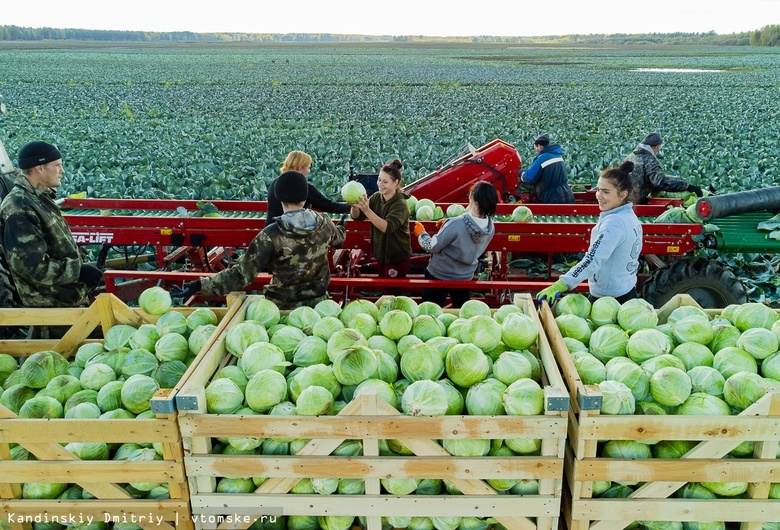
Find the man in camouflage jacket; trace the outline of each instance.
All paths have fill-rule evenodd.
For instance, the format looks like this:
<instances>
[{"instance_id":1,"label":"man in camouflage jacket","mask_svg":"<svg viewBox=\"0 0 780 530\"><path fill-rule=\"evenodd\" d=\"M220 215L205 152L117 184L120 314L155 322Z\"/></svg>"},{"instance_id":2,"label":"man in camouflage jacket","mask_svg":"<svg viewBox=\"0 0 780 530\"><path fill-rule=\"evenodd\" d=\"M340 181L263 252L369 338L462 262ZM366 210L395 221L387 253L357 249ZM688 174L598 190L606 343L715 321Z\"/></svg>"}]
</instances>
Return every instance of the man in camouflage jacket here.
<instances>
[{"instance_id":1,"label":"man in camouflage jacket","mask_svg":"<svg viewBox=\"0 0 780 530\"><path fill-rule=\"evenodd\" d=\"M75 307L87 305L89 292L96 287L102 279L102 273L96 267L83 263L78 248L54 198L54 189L60 186L63 171L60 153L56 147L45 142L30 142L19 151L18 160L22 175L15 179L13 188L0 205L1 249L22 304L29 307Z\"/></svg>"},{"instance_id":2,"label":"man in camouflage jacket","mask_svg":"<svg viewBox=\"0 0 780 530\"><path fill-rule=\"evenodd\" d=\"M701 198L702 190L698 185L690 184L681 178L665 175L656 156L663 142L659 133L650 133L645 138L624 161L630 161L635 165L631 174L634 185L628 200L634 204L646 204L648 196L653 193L660 191L678 192L683 191L691 191Z\"/></svg>"},{"instance_id":3,"label":"man in camouflage jacket","mask_svg":"<svg viewBox=\"0 0 780 530\"><path fill-rule=\"evenodd\" d=\"M266 227L254 239L236 264L212 277L205 277L185 285L185 290L171 289L172 296L191 295L198 291L208 295L223 295L243 288L254 280L257 275L267 267L273 278L264 291L265 296L282 309L291 309L305 305L312 306L326 298L330 275L328 257L329 248L341 246L345 239L345 229L342 223L335 225L327 215L303 208L307 197L308 186L304 175L296 171L287 171L277 179L275 189L277 196L282 202L284 214L277 218L277 222Z\"/></svg>"}]
</instances>

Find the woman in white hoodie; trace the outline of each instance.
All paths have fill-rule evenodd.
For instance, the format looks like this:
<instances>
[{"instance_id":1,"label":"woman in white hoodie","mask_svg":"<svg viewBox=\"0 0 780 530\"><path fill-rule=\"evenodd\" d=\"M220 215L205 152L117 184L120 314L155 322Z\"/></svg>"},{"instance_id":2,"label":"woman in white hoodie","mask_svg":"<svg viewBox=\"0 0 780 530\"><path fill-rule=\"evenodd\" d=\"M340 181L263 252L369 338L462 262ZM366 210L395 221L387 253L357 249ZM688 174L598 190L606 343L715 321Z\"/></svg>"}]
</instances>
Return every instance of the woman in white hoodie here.
<instances>
[{"instance_id":1,"label":"woman in white hoodie","mask_svg":"<svg viewBox=\"0 0 780 530\"><path fill-rule=\"evenodd\" d=\"M592 231L589 249L580 262L573 267L551 286L539 292L537 300L547 299L550 304L564 292L573 289L583 281L588 280L591 298L610 296L622 303L637 296L636 286L639 256L642 248L642 226L634 212L630 198L633 186L631 172L634 168L634 163L625 160L618 168L605 169L598 179L596 195L601 213L598 221Z\"/></svg>"}]
</instances>

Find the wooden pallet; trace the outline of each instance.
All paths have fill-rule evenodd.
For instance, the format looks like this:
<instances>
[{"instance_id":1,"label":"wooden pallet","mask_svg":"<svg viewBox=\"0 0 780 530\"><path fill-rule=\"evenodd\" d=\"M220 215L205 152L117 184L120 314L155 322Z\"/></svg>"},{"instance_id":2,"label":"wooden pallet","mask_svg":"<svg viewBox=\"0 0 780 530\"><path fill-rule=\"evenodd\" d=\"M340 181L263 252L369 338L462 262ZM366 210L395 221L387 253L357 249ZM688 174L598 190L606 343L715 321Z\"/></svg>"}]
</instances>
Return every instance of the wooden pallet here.
<instances>
[{"instance_id":1,"label":"wooden pallet","mask_svg":"<svg viewBox=\"0 0 780 530\"><path fill-rule=\"evenodd\" d=\"M568 445L565 457L566 487L563 494L562 513L569 530L620 530L635 521L726 521L740 524L741 530L760 530L764 521L780 521L780 501L768 499L770 484L780 481L780 460L776 459L780 437L780 392L771 392L737 416L626 416L600 415L601 397L598 386L582 384L549 307L545 304L540 311L543 325L570 391L571 405L569 417ZM597 456L597 443L608 440L689 440L700 442L680 459L616 459ZM703 481L750 482L746 498L691 499L673 498L673 494L687 483ZM593 481L635 481L645 483L627 498L593 498ZM673 309L682 305L698 305L690 296L680 294L658 311L660 323L664 323ZM726 459L722 458L744 441L756 441L753 458ZM717 316L721 311L709 311L710 316Z\"/></svg>"},{"instance_id":2,"label":"wooden pallet","mask_svg":"<svg viewBox=\"0 0 780 530\"><path fill-rule=\"evenodd\" d=\"M551 530L558 527L562 487L564 442L566 436L568 397L545 336L541 332L537 347L543 361L546 396L546 414L531 417L481 416L406 417L374 395L363 395L349 403L339 415L326 417L230 416L206 414L205 387L220 368L233 360L224 348L224 338L220 337L178 394L179 421L185 448L185 464L196 526L207 528L247 528L252 522L235 521L244 516L305 515L365 516L369 530L381 530L381 518L389 516L458 516L493 517L510 530ZM464 458L450 456L435 440L450 438L500 439L518 436L542 439L541 456ZM298 454L289 456L231 455L212 454L212 438L226 436L307 439L311 440ZM380 478L437 478L451 481L465 496L394 496L381 493ZM362 495L297 495L288 493L301 479L314 477L362 478L366 480L366 493ZM486 483L485 478L539 479L540 494L527 496L501 495ZM244 477L248 476L268 477L267 481L251 494L224 494L215 492L217 477ZM407 457L379 455L379 440L398 439L415 454ZM362 456L341 457L330 455L344 440L362 440ZM537 318L531 299L526 295L517 301L526 312ZM246 306L257 297L248 297L231 324L244 320ZM215 519L220 516L234 519L220 523Z\"/></svg>"},{"instance_id":3,"label":"wooden pallet","mask_svg":"<svg viewBox=\"0 0 780 530\"><path fill-rule=\"evenodd\" d=\"M50 520L71 517L77 521L89 519L104 522L109 518L136 522L145 528L192 528L188 486L184 471L184 454L175 411L173 406L175 393L185 377L175 389L162 389L156 399L160 410L170 409L170 413L159 413L155 419L125 420L22 419L0 404L0 521L11 521L10 527L14 530L31 529L30 518L46 517ZM138 325L156 322L157 317L129 307L112 295L103 294L88 308L66 309L0 309L0 320L10 325L68 325L70 329L61 340L2 340L0 351L24 358L41 350L55 350L70 359L82 343L98 339L91 338L99 327L104 332L116 324ZM163 460L148 462L104 461L82 461L62 446L69 442L142 443L160 443L163 449ZM26 482L57 482L77 484L97 498L86 500L23 500L21 484ZM128 482L160 482L169 484L170 499L135 499L120 485ZM11 459L10 444L18 444L35 456L38 460L16 461ZM222 323L207 345L213 344L220 328L227 323L240 304L227 308L214 308ZM175 309L188 315L192 308Z\"/></svg>"}]
</instances>

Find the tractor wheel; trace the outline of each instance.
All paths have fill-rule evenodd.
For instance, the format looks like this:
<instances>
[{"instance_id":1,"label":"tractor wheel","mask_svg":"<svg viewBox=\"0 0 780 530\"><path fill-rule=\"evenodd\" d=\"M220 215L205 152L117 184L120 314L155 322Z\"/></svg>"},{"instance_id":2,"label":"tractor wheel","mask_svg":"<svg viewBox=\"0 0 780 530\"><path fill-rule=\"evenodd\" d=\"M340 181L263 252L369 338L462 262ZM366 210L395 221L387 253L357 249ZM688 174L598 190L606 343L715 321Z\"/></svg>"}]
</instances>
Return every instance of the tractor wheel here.
<instances>
[{"instance_id":1,"label":"tractor wheel","mask_svg":"<svg viewBox=\"0 0 780 530\"><path fill-rule=\"evenodd\" d=\"M747 294L745 286L730 268L716 261L698 257L675 260L668 267L657 270L643 286L643 298L651 303L654 307L659 308L677 294L688 294L704 308L724 308L731 304L741 304L747 302Z\"/></svg>"}]
</instances>

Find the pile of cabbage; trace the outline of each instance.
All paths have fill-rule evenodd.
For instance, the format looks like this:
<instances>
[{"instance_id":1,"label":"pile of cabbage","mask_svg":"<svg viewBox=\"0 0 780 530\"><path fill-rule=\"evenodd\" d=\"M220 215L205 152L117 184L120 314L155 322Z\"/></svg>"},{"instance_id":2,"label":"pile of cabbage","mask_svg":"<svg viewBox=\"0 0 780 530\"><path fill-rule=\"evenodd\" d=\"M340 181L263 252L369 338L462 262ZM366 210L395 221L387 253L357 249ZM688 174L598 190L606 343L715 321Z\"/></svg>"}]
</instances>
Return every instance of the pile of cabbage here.
<instances>
[{"instance_id":1,"label":"pile of cabbage","mask_svg":"<svg viewBox=\"0 0 780 530\"><path fill-rule=\"evenodd\" d=\"M777 312L759 302L727 306L717 318L712 319L699 306L682 306L673 310L662 325L654 308L642 299L631 300L621 305L612 297L601 298L592 303L580 293L563 297L554 307L555 320L567 346L579 376L585 384L598 385L603 396L601 412L605 414L700 415L731 415L740 413L771 391L780 391L780 322ZM696 445L695 441L669 441L643 442L628 440L611 440L600 445L600 456L619 458L679 458ZM709 483L689 483L675 494L684 498L741 498L749 486L743 482L713 482ZM594 482L594 497L626 497L637 487L636 483ZM753 457L754 442L746 441L730 453L729 458ZM685 530L723 529L724 523L685 523ZM642 523L649 528L676 528L683 523ZM780 499L780 484L772 484L770 498Z\"/></svg>"},{"instance_id":2,"label":"pile of cabbage","mask_svg":"<svg viewBox=\"0 0 780 530\"><path fill-rule=\"evenodd\" d=\"M124 324L115 325L107 330L102 341L88 341L81 345L71 361L55 351L43 351L32 354L21 362L7 354L0 354L0 404L25 419L112 419L155 418L150 401L157 389L174 387L202 347L216 330L217 316L210 308L197 308L185 318L182 313L170 310L171 302L167 292L157 287L144 292L139 299L141 309L160 316L155 324L144 324L137 328ZM66 449L82 460L118 460L141 461L162 459L162 446L158 444L72 442L66 445ZM22 493L24 499L89 499L91 495L78 486L61 483L30 483L23 484ZM168 483L131 483L123 486L134 498L168 498ZM36 458L20 446L14 445L11 449L13 460L31 460Z\"/></svg>"},{"instance_id":3,"label":"pile of cabbage","mask_svg":"<svg viewBox=\"0 0 780 530\"><path fill-rule=\"evenodd\" d=\"M331 299L320 302L316 307L300 307L283 315L273 303L260 297L247 307L246 320L226 330L225 349L232 355L231 363L218 371L205 390L208 413L220 414L254 414L319 416L337 414L354 397L370 391L404 414L423 416L461 415L540 415L544 410L540 363L534 351L539 326L517 306L505 305L493 312L482 300L469 300L459 311L447 312L432 302L419 303L407 296L385 296L376 302L354 299L343 308ZM541 440L518 438L501 440L445 440L440 443L452 456L482 456L539 455ZM214 439L214 452L226 454L295 455L309 440L244 437ZM313 478L301 480L291 491L298 494L362 494L366 490L362 479ZM392 495L458 493L454 486L440 480L382 479L383 490ZM387 521L397 528L421 529L466 527L483 528L486 521L455 518L396 518ZM265 481L265 477L220 478L216 491L226 493L250 493ZM498 491L515 494L538 492L538 481L506 478L486 481ZM412 455L411 451L398 440L381 440L381 455ZM351 457L362 454L361 441L345 441L332 454ZM346 529L353 520L345 517L337 526L332 522L322 528ZM305 528L317 528L317 517L301 517Z\"/></svg>"},{"instance_id":4,"label":"pile of cabbage","mask_svg":"<svg viewBox=\"0 0 780 530\"><path fill-rule=\"evenodd\" d=\"M436 221L446 217L456 217L466 212L466 208L460 204L452 204L448 207L446 213L441 207L436 205L432 200L426 198L418 199L410 195L407 201L412 218L421 221Z\"/></svg>"}]
</instances>

